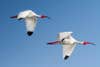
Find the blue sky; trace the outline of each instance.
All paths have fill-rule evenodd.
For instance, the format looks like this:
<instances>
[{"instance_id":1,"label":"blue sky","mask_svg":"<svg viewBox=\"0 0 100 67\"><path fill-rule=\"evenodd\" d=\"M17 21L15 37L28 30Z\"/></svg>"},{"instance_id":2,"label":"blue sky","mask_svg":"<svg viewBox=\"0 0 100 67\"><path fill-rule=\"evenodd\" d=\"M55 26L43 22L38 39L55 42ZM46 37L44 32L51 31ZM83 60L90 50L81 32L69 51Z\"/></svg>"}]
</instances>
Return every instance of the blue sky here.
<instances>
[{"instance_id":1,"label":"blue sky","mask_svg":"<svg viewBox=\"0 0 100 67\"><path fill-rule=\"evenodd\" d=\"M100 48L100 30L99 32L100 26L100 1L98 0L0 0L0 67L99 67L100 65L100 52L99 54ZM56 37L59 32L63 32L64 31L70 31L74 32L73 36L77 39L79 40L83 40L95 42L98 45L94 46L90 45L86 46L78 45L72 55L68 60L64 61L62 58L62 50L61 45L55 46L49 46L46 44L49 40L50 41L56 40ZM25 22L21 21L13 20L9 18L10 16L15 15L19 12L27 9L31 9L37 13L40 14L44 14L49 16L53 19L51 20L46 20L48 19L43 20L39 19L38 22L35 32L31 37L27 36L24 23Z\"/></svg>"}]
</instances>

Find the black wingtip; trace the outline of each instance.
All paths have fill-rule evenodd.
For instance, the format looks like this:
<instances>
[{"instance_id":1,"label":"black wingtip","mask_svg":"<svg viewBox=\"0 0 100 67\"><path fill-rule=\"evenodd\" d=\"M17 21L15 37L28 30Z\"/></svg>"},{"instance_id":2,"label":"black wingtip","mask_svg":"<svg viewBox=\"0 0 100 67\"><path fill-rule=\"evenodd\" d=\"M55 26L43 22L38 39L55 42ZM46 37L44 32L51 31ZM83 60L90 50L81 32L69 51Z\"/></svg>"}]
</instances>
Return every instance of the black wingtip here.
<instances>
[{"instance_id":1,"label":"black wingtip","mask_svg":"<svg viewBox=\"0 0 100 67\"><path fill-rule=\"evenodd\" d=\"M24 18L20 18L17 20L22 20Z\"/></svg>"},{"instance_id":2,"label":"black wingtip","mask_svg":"<svg viewBox=\"0 0 100 67\"><path fill-rule=\"evenodd\" d=\"M33 33L34 32L28 31L27 34L29 36L31 36Z\"/></svg>"},{"instance_id":3,"label":"black wingtip","mask_svg":"<svg viewBox=\"0 0 100 67\"><path fill-rule=\"evenodd\" d=\"M68 56L66 56L65 55L64 60L66 60L70 57Z\"/></svg>"}]
</instances>

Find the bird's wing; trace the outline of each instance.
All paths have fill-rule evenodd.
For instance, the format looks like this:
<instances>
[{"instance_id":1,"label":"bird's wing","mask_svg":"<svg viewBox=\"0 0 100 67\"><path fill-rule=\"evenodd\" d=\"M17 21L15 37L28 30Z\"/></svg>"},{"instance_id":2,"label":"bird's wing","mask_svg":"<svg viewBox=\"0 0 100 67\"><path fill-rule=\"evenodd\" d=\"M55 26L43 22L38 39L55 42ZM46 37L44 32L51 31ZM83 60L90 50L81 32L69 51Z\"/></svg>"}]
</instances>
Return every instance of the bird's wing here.
<instances>
[{"instance_id":1,"label":"bird's wing","mask_svg":"<svg viewBox=\"0 0 100 67\"><path fill-rule=\"evenodd\" d=\"M28 14L29 16L29 12L27 11L23 11L19 13L17 18L25 18Z\"/></svg>"},{"instance_id":2,"label":"bird's wing","mask_svg":"<svg viewBox=\"0 0 100 67\"><path fill-rule=\"evenodd\" d=\"M62 44L63 54L63 58L66 60L72 53L76 45L77 44L67 45L69 44L64 44L63 46Z\"/></svg>"},{"instance_id":3,"label":"bird's wing","mask_svg":"<svg viewBox=\"0 0 100 67\"><path fill-rule=\"evenodd\" d=\"M61 40L64 38L69 38L71 35L71 33L65 32L61 32L58 34L58 38L57 36L58 40L62 41Z\"/></svg>"},{"instance_id":4,"label":"bird's wing","mask_svg":"<svg viewBox=\"0 0 100 67\"><path fill-rule=\"evenodd\" d=\"M36 17L31 17L29 18L25 18L26 26L27 34L30 35L32 34L30 33L33 33L35 29L36 25L37 21L36 23L37 19Z\"/></svg>"}]
</instances>

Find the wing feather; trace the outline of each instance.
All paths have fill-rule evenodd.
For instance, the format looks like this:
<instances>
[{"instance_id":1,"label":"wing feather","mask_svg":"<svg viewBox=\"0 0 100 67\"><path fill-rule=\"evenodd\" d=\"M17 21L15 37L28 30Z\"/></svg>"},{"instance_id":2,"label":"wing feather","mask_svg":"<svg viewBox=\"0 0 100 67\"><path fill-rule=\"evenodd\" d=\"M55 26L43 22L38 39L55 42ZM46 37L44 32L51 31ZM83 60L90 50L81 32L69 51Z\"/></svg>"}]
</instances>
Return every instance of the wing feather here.
<instances>
[{"instance_id":1,"label":"wing feather","mask_svg":"<svg viewBox=\"0 0 100 67\"><path fill-rule=\"evenodd\" d=\"M65 44L61 47L63 47L63 58L66 60L72 53L76 45L77 44L69 45ZM67 57L67 58L66 59L66 57Z\"/></svg>"},{"instance_id":2,"label":"wing feather","mask_svg":"<svg viewBox=\"0 0 100 67\"><path fill-rule=\"evenodd\" d=\"M37 22L35 21L37 20L36 17L28 17L30 18L25 18L26 26L27 33L28 32L34 32L36 25Z\"/></svg>"},{"instance_id":3,"label":"wing feather","mask_svg":"<svg viewBox=\"0 0 100 67\"><path fill-rule=\"evenodd\" d=\"M58 40L62 41L61 40L64 38L69 38L71 35L71 33L67 32L61 32L58 34L58 38L57 36Z\"/></svg>"}]
</instances>

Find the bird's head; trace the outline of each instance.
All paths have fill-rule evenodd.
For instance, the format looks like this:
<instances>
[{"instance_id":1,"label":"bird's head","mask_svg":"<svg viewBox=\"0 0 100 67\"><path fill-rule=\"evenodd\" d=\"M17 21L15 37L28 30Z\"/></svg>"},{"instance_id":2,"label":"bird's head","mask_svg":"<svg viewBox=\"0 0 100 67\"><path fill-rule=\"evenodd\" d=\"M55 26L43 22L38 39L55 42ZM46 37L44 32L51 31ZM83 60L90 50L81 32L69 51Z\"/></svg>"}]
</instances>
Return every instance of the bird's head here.
<instances>
[{"instance_id":1,"label":"bird's head","mask_svg":"<svg viewBox=\"0 0 100 67\"><path fill-rule=\"evenodd\" d=\"M45 15L41 15L40 18L44 19L45 18L49 19L51 18Z\"/></svg>"},{"instance_id":2,"label":"bird's head","mask_svg":"<svg viewBox=\"0 0 100 67\"><path fill-rule=\"evenodd\" d=\"M95 43L86 41L82 41L84 42L81 42L81 44L86 45L90 44L93 45L97 45Z\"/></svg>"}]
</instances>

